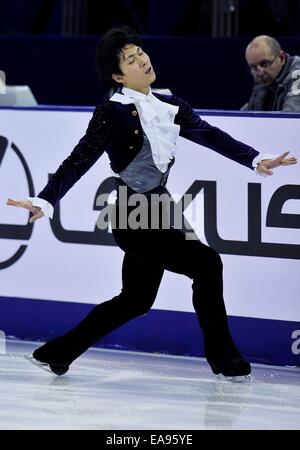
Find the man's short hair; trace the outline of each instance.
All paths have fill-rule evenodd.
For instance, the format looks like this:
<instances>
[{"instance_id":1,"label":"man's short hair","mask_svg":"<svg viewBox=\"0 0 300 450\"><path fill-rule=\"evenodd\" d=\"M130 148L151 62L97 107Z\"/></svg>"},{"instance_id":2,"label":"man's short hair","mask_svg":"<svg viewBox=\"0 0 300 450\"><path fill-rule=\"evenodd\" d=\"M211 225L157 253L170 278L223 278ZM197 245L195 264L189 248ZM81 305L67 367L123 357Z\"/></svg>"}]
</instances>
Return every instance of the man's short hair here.
<instances>
[{"instance_id":1,"label":"man's short hair","mask_svg":"<svg viewBox=\"0 0 300 450\"><path fill-rule=\"evenodd\" d=\"M264 41L270 49L272 53L274 56L279 55L280 51L282 50L280 45L278 41L274 38L267 35L262 35L254 38L248 45L246 50L254 48L258 46L261 41Z\"/></svg>"},{"instance_id":2,"label":"man's short hair","mask_svg":"<svg viewBox=\"0 0 300 450\"><path fill-rule=\"evenodd\" d=\"M281 47L279 43L276 39L269 36L265 36L265 41L271 50L274 56L279 54L281 50Z\"/></svg>"},{"instance_id":3,"label":"man's short hair","mask_svg":"<svg viewBox=\"0 0 300 450\"><path fill-rule=\"evenodd\" d=\"M112 79L112 74L118 74L122 75L122 72L120 68L120 57L122 53L122 50L126 45L131 44L141 46L141 40L134 30L127 26L121 26L110 29L106 32L97 44L96 53L96 67L101 80L101 81L106 82L113 86L118 86L118 83Z\"/></svg>"}]
</instances>

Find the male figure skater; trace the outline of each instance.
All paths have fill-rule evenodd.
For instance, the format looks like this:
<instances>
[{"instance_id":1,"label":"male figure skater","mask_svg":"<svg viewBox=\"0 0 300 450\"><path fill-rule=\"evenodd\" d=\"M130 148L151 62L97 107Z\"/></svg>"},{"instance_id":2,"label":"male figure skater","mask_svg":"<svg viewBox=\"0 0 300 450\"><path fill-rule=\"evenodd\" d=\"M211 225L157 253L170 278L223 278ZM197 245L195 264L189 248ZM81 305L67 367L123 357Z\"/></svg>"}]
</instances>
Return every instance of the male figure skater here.
<instances>
[{"instance_id":1,"label":"male figure skater","mask_svg":"<svg viewBox=\"0 0 300 450\"><path fill-rule=\"evenodd\" d=\"M143 194L148 201L152 194L168 193L165 186L167 176L174 159L176 144L179 135L211 149L261 174L271 175L273 168L297 163L295 158L287 158L288 151L275 158L264 155L247 145L235 140L226 133L202 120L185 101L174 96L153 95L150 88L156 77L148 55L142 50L140 38L127 27L109 29L98 44L96 62L102 79L121 89L101 105L96 107L85 134L68 158L66 158L38 196L25 201L8 200L7 204L28 209L33 215L29 221L33 222L45 215L51 218L54 206L106 150L113 170L119 176L117 189L126 188L126 202L136 193ZM164 269L185 275L192 279L193 303L204 337L205 356L213 372L227 377L248 376L251 371L250 365L239 352L232 339L228 325L222 290L222 262L218 253L198 240L186 240L184 232L173 227L164 228L160 222L158 229L146 228L120 227L117 220L112 232L117 243L125 253L122 270L123 289L119 295L98 305L76 326L65 334L48 342L36 349L31 357L31 361L40 367L44 367L59 375L66 373L71 363L94 343L126 322L149 311L154 301L163 275ZM133 207L124 208L124 201L118 196L115 207L115 218L126 212L128 216Z\"/></svg>"}]
</instances>

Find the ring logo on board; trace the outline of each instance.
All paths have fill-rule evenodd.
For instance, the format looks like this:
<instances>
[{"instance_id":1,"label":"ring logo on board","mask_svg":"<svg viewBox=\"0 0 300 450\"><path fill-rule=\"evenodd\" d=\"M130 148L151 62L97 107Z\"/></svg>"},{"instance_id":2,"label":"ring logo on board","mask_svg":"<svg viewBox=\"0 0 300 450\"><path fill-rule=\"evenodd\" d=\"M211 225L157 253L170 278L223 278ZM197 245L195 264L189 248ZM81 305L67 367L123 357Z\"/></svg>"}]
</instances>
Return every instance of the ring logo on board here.
<instances>
[{"instance_id":1,"label":"ring logo on board","mask_svg":"<svg viewBox=\"0 0 300 450\"><path fill-rule=\"evenodd\" d=\"M0 135L0 171L1 169L1 165L7 152L14 152L21 164L23 168L26 178L28 186L29 195L34 197L34 189L32 177L25 159L18 147L14 143L10 143L6 137ZM28 221L26 225L4 224L0 224L0 239L6 239L19 240L26 241L30 239L32 232L33 228L33 224L29 223L29 216ZM13 254L9 256L6 260L0 260L0 270L8 267L12 265L19 260L26 250L28 245L21 244Z\"/></svg>"}]
</instances>

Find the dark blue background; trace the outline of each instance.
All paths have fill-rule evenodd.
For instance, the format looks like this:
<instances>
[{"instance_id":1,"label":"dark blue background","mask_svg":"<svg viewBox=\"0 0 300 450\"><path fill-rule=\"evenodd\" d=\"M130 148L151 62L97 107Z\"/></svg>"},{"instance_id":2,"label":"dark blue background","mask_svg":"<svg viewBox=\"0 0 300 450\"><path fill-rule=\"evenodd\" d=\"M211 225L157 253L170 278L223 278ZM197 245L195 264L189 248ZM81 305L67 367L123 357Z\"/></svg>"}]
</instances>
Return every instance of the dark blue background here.
<instances>
[{"instance_id":1,"label":"dark blue background","mask_svg":"<svg viewBox=\"0 0 300 450\"><path fill-rule=\"evenodd\" d=\"M227 38L229 39L198 37L152 37L144 37L144 48L149 54L157 74L157 80L153 86L159 88L169 88L196 108L203 109L239 109L249 98L251 87L251 80L244 57L244 50L249 38ZM39 103L55 105L95 105L101 101L105 93L98 81L94 63L95 49L99 37L21 36L0 36L0 69L5 71L7 84L29 84ZM291 54L300 53L300 38L280 38L281 46Z\"/></svg>"}]
</instances>

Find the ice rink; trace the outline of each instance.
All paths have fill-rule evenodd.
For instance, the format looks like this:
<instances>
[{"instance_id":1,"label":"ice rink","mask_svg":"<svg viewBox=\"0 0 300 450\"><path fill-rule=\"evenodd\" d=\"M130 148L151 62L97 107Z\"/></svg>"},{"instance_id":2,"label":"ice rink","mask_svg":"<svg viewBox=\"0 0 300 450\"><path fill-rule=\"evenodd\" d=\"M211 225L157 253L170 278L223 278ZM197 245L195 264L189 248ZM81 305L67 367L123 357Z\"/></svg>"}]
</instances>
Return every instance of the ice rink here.
<instances>
[{"instance_id":1,"label":"ice rink","mask_svg":"<svg viewBox=\"0 0 300 450\"><path fill-rule=\"evenodd\" d=\"M285 368L257 365L253 365L252 379L251 383L237 383L217 380L204 359L129 352L116 350L92 349L75 361L66 375L59 377L38 368L25 360L23 355L31 353L40 343L8 340L6 344L6 352L0 355L0 430L7 430L152 430L271 430L284 429L291 430L300 429L300 368Z\"/></svg>"}]
</instances>

